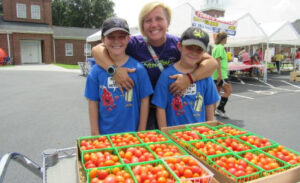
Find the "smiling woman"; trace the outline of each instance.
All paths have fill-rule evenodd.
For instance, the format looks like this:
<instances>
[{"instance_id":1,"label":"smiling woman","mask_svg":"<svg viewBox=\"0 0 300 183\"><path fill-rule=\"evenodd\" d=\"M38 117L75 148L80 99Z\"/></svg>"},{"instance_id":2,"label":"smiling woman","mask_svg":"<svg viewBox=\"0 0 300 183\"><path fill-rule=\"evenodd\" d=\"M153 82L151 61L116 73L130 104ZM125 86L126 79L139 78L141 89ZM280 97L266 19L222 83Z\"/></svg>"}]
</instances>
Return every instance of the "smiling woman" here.
<instances>
[{"instance_id":1,"label":"smiling woman","mask_svg":"<svg viewBox=\"0 0 300 183\"><path fill-rule=\"evenodd\" d=\"M144 5L139 16L139 25L142 35L132 36L131 37L126 49L126 53L136 59L145 66L153 87L154 88L159 77L163 69L164 69L171 65L180 59L180 53L177 47L179 41L178 37L166 33L170 24L171 18L171 10L163 3L154 1ZM202 58L198 67L190 76L195 81L210 76L216 67L216 61L209 55L205 53ZM135 84L127 73L135 71L124 67L117 67L116 71L113 76L113 78L121 91L126 90L130 90ZM98 45L93 48L92 53L98 65L106 70L114 65L111 59L107 53L106 48L102 45ZM170 91L173 93L183 92L190 86L190 78L184 74L171 76L175 81L170 87ZM155 116L155 107L151 107L147 127L149 129L157 128Z\"/></svg>"}]
</instances>

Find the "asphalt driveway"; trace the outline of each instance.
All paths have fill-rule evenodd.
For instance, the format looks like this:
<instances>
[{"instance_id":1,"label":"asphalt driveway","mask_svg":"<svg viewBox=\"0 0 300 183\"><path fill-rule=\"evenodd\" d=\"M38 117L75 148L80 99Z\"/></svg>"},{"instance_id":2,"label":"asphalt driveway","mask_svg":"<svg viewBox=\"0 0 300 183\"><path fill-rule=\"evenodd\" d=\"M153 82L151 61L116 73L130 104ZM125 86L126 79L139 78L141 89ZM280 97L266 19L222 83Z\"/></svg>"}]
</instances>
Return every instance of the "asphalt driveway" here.
<instances>
[{"instance_id":1,"label":"asphalt driveway","mask_svg":"<svg viewBox=\"0 0 300 183\"><path fill-rule=\"evenodd\" d=\"M34 69L20 69L25 67L19 66L19 69L0 69L0 157L7 152L18 152L26 155L31 159L41 165L41 152L46 149L51 148L62 148L75 146L75 140L80 136L85 136L89 135L89 127L87 101L83 96L84 87L86 78L80 75L79 71L71 72L56 68L40 70L37 65ZM227 112L230 117L228 120L218 119L223 122L234 124L248 130L276 141L299 152L300 152L300 145L299 141L300 133L300 116L299 112L300 104L300 83L292 83L288 81L288 73L269 75L268 85L253 79L243 78L244 84L237 81L233 81L233 94L228 103ZM11 183L27 182L34 183L42 182L41 180L25 169L16 163L12 163L9 167L5 181Z\"/></svg>"}]
</instances>

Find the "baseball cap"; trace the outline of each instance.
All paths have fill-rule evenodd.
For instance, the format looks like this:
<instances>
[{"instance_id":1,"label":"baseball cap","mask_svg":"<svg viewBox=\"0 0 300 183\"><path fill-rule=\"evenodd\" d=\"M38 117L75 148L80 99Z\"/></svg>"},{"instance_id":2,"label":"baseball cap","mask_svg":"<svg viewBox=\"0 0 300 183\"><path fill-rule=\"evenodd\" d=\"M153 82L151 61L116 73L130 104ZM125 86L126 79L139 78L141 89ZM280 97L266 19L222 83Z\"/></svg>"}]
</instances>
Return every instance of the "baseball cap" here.
<instances>
[{"instance_id":1,"label":"baseball cap","mask_svg":"<svg viewBox=\"0 0 300 183\"><path fill-rule=\"evenodd\" d=\"M105 20L102 25L102 37L105 36L106 36L111 33L118 30L123 31L129 34L130 34L129 28L128 24L126 20L118 17L112 17Z\"/></svg>"},{"instance_id":2,"label":"baseball cap","mask_svg":"<svg viewBox=\"0 0 300 183\"><path fill-rule=\"evenodd\" d=\"M184 46L191 45L195 45L200 47L205 51L207 51L207 47L209 42L209 35L204 31L200 28L194 27L190 27L185 31L184 31L181 37L181 44Z\"/></svg>"}]
</instances>

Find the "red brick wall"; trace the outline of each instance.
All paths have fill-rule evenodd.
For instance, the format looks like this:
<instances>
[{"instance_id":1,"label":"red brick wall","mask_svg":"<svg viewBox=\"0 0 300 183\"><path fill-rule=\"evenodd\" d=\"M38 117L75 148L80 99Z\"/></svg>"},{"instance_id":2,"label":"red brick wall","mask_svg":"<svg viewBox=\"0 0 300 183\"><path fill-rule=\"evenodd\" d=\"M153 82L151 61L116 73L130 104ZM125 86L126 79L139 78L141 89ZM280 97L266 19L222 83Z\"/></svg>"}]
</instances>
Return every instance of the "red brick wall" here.
<instances>
[{"instance_id":1,"label":"red brick wall","mask_svg":"<svg viewBox=\"0 0 300 183\"><path fill-rule=\"evenodd\" d=\"M52 25L52 21L51 4L51 0L2 0L3 6L3 19L7 21L29 22L40 23L45 23L51 25ZM26 4L26 8L27 18L17 18L16 5L18 3ZM40 7L40 19L31 19L31 5L39 5Z\"/></svg>"},{"instance_id":2,"label":"red brick wall","mask_svg":"<svg viewBox=\"0 0 300 183\"><path fill-rule=\"evenodd\" d=\"M84 44L86 43L85 40L76 40L56 39L55 42L55 49L56 61L57 63L72 64L77 64L77 62L81 62L85 61L86 57L84 55ZM65 53L65 43L72 43L73 45L73 56L66 56ZM92 47L99 43L100 42L95 42L91 44Z\"/></svg>"},{"instance_id":3,"label":"red brick wall","mask_svg":"<svg viewBox=\"0 0 300 183\"><path fill-rule=\"evenodd\" d=\"M13 33L11 37L10 36L11 42L11 46L14 53L13 58L13 63L16 65L22 64L21 61L21 55L20 40L41 40L42 56L42 62L50 65L53 60L53 44L52 39L53 39L52 35L40 34L29 34L17 33Z\"/></svg>"},{"instance_id":4,"label":"red brick wall","mask_svg":"<svg viewBox=\"0 0 300 183\"><path fill-rule=\"evenodd\" d=\"M8 56L8 49L7 38L7 34L0 34L0 44L1 42L0 46L3 50L4 49Z\"/></svg>"}]
</instances>

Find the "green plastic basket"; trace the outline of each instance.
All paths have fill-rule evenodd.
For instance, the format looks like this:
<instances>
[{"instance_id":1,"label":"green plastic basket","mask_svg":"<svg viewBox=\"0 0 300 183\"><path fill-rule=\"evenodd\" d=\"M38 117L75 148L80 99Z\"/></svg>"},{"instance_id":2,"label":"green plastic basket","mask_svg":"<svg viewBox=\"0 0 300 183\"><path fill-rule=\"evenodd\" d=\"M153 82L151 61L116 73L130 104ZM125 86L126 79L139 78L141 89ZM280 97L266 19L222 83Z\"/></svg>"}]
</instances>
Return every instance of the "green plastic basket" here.
<instances>
[{"instance_id":1,"label":"green plastic basket","mask_svg":"<svg viewBox=\"0 0 300 183\"><path fill-rule=\"evenodd\" d=\"M170 130L168 131L172 139L173 139L180 145L184 147L187 147L188 146L187 142L189 141L200 140L204 138L197 132L193 131L189 129L180 129L178 130ZM174 133L181 132L185 132L188 131L193 132L197 135L198 139L194 139L190 140L181 139L174 135Z\"/></svg>"},{"instance_id":2,"label":"green plastic basket","mask_svg":"<svg viewBox=\"0 0 300 183\"><path fill-rule=\"evenodd\" d=\"M250 141L245 141L242 139L240 138L243 136L255 136L259 138L259 139L263 139L264 137L258 135L253 133L247 133L249 134L245 134L236 136L236 137L245 142L253 146L256 146L254 147L261 149L259 148L269 147L273 146L278 144L278 143L270 139L267 140L271 143L271 145L267 145L263 147L257 147L259 146L255 145L255 141L254 144L249 142Z\"/></svg>"},{"instance_id":3,"label":"green plastic basket","mask_svg":"<svg viewBox=\"0 0 300 183\"><path fill-rule=\"evenodd\" d=\"M113 170L116 168L120 168L120 170L124 170L128 173L129 173L131 178L132 178L135 183L136 181L136 180L129 166L125 165L119 165L115 166L107 167L95 168L100 171L101 170L106 170L110 173L108 174L113 174ZM87 183L90 183L92 179L91 179L90 175L90 171L92 171L92 169L88 169L87 173L86 171Z\"/></svg>"},{"instance_id":4,"label":"green plastic basket","mask_svg":"<svg viewBox=\"0 0 300 183\"><path fill-rule=\"evenodd\" d=\"M281 159L281 158L271 154L270 155L283 161L288 163L290 166L291 167L293 167L300 166L300 162L293 164L292 164L288 162L283 159ZM300 153L296 151L289 148L283 146L283 148L289 152L294 154L294 155L298 156L298 157L300 160L299 156L300 158ZM267 151L272 150L278 147L280 145L274 145L274 146L262 148L261 150L262 150L267 153L269 154L269 152Z\"/></svg>"},{"instance_id":5,"label":"green plastic basket","mask_svg":"<svg viewBox=\"0 0 300 183\"><path fill-rule=\"evenodd\" d=\"M122 163L127 164L133 164L131 163L126 163L122 157L121 158L120 151L123 150L126 152L127 149L133 147L142 147L146 149L146 150L152 154L153 158L155 159L153 160L149 160L151 161L155 161L154 160L159 159L158 158L152 150L145 144L135 144L137 145L124 146L118 147L116 148L119 156L121 159ZM137 163L139 162L134 162Z\"/></svg>"},{"instance_id":6,"label":"green plastic basket","mask_svg":"<svg viewBox=\"0 0 300 183\"><path fill-rule=\"evenodd\" d=\"M169 173L169 177L167 178L170 178L175 181L173 182L179 183L179 179L178 178L174 173L162 160L158 159L158 160L151 161L138 163L132 164L130 164L128 165L133 173L134 175L134 170L135 167L140 165L141 166L149 165L149 164L155 167L159 165L162 165L165 170ZM135 174L134 177L135 175L135 181L138 182L138 179L137 181Z\"/></svg>"},{"instance_id":7,"label":"green plastic basket","mask_svg":"<svg viewBox=\"0 0 300 183\"><path fill-rule=\"evenodd\" d=\"M240 140L241 139L234 137L236 136L231 136L229 137L224 137L216 139L215 140L215 141L231 150L231 151L236 152L240 152L254 149L258 149L256 147L244 141ZM222 140L222 142L227 143L225 142L227 138L232 139L238 140L236 141L240 144L246 145L249 149L245 150L235 150L231 148L233 147L230 147L226 145L225 145L218 141Z\"/></svg>"},{"instance_id":8,"label":"green plastic basket","mask_svg":"<svg viewBox=\"0 0 300 183\"><path fill-rule=\"evenodd\" d=\"M110 154L115 155L118 157L118 161L120 164L124 164L123 163L120 156L118 154L115 148L107 148L103 149L99 149L93 150L83 151L81 155L82 158L81 159L82 164L85 171L87 172L88 169L90 169L90 168L86 168L85 165L84 155L88 153L94 153L106 151L110 152ZM116 166L114 165L104 165L103 167ZM97 166L95 167L99 167L99 166L95 165ZM101 167L102 167L101 165L100 168Z\"/></svg>"},{"instance_id":9,"label":"green plastic basket","mask_svg":"<svg viewBox=\"0 0 300 183\"><path fill-rule=\"evenodd\" d=\"M190 155L185 155L181 156L175 157L164 158L163 160L166 166L173 172L173 171L170 166L167 162L172 158L173 159L175 158L177 162L177 158L179 160L183 158L188 157L192 159L197 162L198 167L200 167L202 171L205 175L203 175L200 177L185 178L183 179L179 177L174 172L174 174L179 180L180 183L186 183L190 182L197 183L208 183L212 181L214 174L199 161L195 159L195 158ZM185 164L181 166L188 166Z\"/></svg>"},{"instance_id":10,"label":"green plastic basket","mask_svg":"<svg viewBox=\"0 0 300 183\"><path fill-rule=\"evenodd\" d=\"M130 145L141 144L143 143L140 139L136 134L135 132L126 132L122 133L117 133L108 135L113 145L113 147L128 146ZM135 137L137 140L135 144L130 144L132 141L132 139L126 140L128 141L124 144L120 144L122 145L116 143L115 141L114 143L114 137L121 136L122 138L128 134L128 135L132 135L134 139Z\"/></svg>"},{"instance_id":11,"label":"green plastic basket","mask_svg":"<svg viewBox=\"0 0 300 183\"><path fill-rule=\"evenodd\" d=\"M230 178L231 178L237 182L239 183L241 182L245 182L254 180L260 177L261 177L262 170L260 168L253 164L245 160L241 157L235 154L231 153L228 154L218 155L208 157L209 164L216 169ZM216 163L216 161L221 159L223 156L226 157L232 157L237 160L243 160L255 170L257 170L257 171L251 174L243 176L240 176L238 177L232 174L224 168L220 166Z\"/></svg>"},{"instance_id":12,"label":"green plastic basket","mask_svg":"<svg viewBox=\"0 0 300 183\"><path fill-rule=\"evenodd\" d=\"M166 144L167 146L167 147L171 145L176 147L177 150L180 155L186 155L188 154L183 148L172 141L170 140L171 141L161 142L150 143L146 145L150 148L157 158L158 159L166 157L170 157L175 156L174 154L172 155L173 154L162 156L156 153L151 147L152 146L154 146L158 144ZM162 149L162 153L164 150L165 149Z\"/></svg>"},{"instance_id":13,"label":"green plastic basket","mask_svg":"<svg viewBox=\"0 0 300 183\"><path fill-rule=\"evenodd\" d=\"M107 136L109 135L98 135L100 136L95 136L79 137L78 140L78 144L80 151L84 151L86 150L82 150L81 143L84 140L88 141L92 141L98 139L99 141L99 138L104 138L108 140L109 141L109 145L111 146L102 147L98 146L97 148L97 146L90 149L85 149L87 150L98 149L109 148L113 147L112 144L112 143L109 137Z\"/></svg>"},{"instance_id":14,"label":"green plastic basket","mask_svg":"<svg viewBox=\"0 0 300 183\"><path fill-rule=\"evenodd\" d=\"M221 125L214 127L217 129L220 131L221 131L232 136L240 135L249 133L249 132L243 129L231 124L224 124L226 125ZM238 134L232 134L228 132L225 132L220 129L223 127L230 127L236 130L240 131L240 133Z\"/></svg>"},{"instance_id":15,"label":"green plastic basket","mask_svg":"<svg viewBox=\"0 0 300 183\"><path fill-rule=\"evenodd\" d=\"M164 142L170 140L168 136L159 130L150 130L148 131L140 131L136 133L136 134L143 143L147 143L160 142ZM148 139L147 141L139 135L139 133L143 134L148 133L150 132L155 133L155 135L153 135L154 138L150 138L148 142ZM166 139L155 139L155 137L158 137L159 135L165 138Z\"/></svg>"},{"instance_id":16,"label":"green plastic basket","mask_svg":"<svg viewBox=\"0 0 300 183\"><path fill-rule=\"evenodd\" d=\"M207 140L202 140L190 142L187 143L189 144L188 149L196 155L196 156L205 161L207 161L207 157L214 155L218 155L216 154L208 154L203 151L200 151L202 150L196 148L196 143L198 143L203 142L205 145L206 146L208 142L210 142L214 144L216 144L220 146L224 149L224 151L218 154L224 154L231 153L232 151L226 147L218 143L214 140L209 139Z\"/></svg>"},{"instance_id":17,"label":"green plastic basket","mask_svg":"<svg viewBox=\"0 0 300 183\"><path fill-rule=\"evenodd\" d=\"M215 128L209 125L205 124L191 124L193 125L188 125L187 128L188 129L198 132L203 138L208 139L214 139L216 138L228 136L227 134L222 132ZM198 130L196 129L199 127L205 127L215 132L212 134L204 134L202 133Z\"/></svg>"},{"instance_id":18,"label":"green plastic basket","mask_svg":"<svg viewBox=\"0 0 300 183\"><path fill-rule=\"evenodd\" d=\"M238 153L236 153L247 161L249 162L250 161L246 159L245 156L247 153L251 153L256 155L261 154L263 154L268 157L276 161L277 164L278 162L279 167L274 169L268 170L267 170L263 167L262 167L255 163L251 162L252 163L254 164L262 170L262 176L266 176L281 172L286 170L290 168L290 165L287 163L266 153L265 152L258 149L256 150L251 150Z\"/></svg>"}]
</instances>

